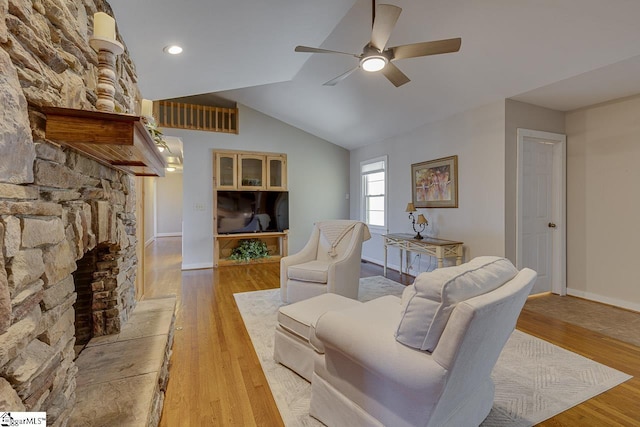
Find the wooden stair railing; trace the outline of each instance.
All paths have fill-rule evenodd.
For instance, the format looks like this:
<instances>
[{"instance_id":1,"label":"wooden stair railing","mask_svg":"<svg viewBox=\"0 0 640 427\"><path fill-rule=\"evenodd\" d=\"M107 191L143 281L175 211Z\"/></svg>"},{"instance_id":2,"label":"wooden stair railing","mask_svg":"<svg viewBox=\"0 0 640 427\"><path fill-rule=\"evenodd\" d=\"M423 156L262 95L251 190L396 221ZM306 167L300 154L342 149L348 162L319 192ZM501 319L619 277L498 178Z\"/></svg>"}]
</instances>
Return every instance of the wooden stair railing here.
<instances>
[{"instance_id":1,"label":"wooden stair railing","mask_svg":"<svg viewBox=\"0 0 640 427\"><path fill-rule=\"evenodd\" d=\"M154 101L153 105L154 109L154 116L156 119L158 127L229 133L238 134L238 123L239 119L238 108L226 108L183 103L167 101Z\"/></svg>"}]
</instances>

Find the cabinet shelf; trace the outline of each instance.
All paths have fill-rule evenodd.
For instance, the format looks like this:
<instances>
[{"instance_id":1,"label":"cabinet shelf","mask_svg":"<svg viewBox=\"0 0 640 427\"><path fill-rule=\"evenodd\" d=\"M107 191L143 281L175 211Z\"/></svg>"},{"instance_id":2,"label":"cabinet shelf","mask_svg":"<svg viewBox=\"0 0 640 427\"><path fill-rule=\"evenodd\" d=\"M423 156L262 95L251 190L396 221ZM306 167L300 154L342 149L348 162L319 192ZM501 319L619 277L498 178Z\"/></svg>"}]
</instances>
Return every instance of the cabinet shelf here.
<instances>
[{"instance_id":1,"label":"cabinet shelf","mask_svg":"<svg viewBox=\"0 0 640 427\"><path fill-rule=\"evenodd\" d=\"M52 107L44 107L43 112L47 115L46 128L46 138L57 143L70 147L85 154L103 164L137 176L164 176L166 162L158 150L152 137L138 116L104 112Z\"/></svg>"},{"instance_id":2,"label":"cabinet shelf","mask_svg":"<svg viewBox=\"0 0 640 427\"><path fill-rule=\"evenodd\" d=\"M240 233L234 234L214 234L214 267L243 264L242 262L226 259L241 240L254 239L264 242L273 254L267 258L249 261L252 263L266 263L279 262L282 257L287 255L288 251L288 230L281 232Z\"/></svg>"}]
</instances>

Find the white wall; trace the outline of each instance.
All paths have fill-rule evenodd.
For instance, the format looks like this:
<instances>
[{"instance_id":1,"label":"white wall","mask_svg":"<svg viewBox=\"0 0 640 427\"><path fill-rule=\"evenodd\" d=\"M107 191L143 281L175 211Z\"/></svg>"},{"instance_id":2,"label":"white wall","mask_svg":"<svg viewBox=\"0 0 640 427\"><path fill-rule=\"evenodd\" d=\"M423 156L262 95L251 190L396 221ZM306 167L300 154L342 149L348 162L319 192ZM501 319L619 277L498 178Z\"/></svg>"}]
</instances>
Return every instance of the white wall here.
<instances>
[{"instance_id":1,"label":"white wall","mask_svg":"<svg viewBox=\"0 0 640 427\"><path fill-rule=\"evenodd\" d=\"M212 195L213 171L212 150L224 149L287 153L290 220L289 253L295 253L303 247L309 236L314 222L324 219L343 219L349 217L349 208L346 196L349 190L349 154L347 150L240 104L239 109L239 135L168 129L166 134L182 138L184 154L183 190L183 269L207 268L213 265L213 250Z\"/></svg>"},{"instance_id":2,"label":"white wall","mask_svg":"<svg viewBox=\"0 0 640 427\"><path fill-rule=\"evenodd\" d=\"M155 219L156 204L156 182L157 178L145 177L143 186L144 196L144 214L145 218L144 223L144 236L145 246L151 243L155 239L156 217Z\"/></svg>"},{"instance_id":3,"label":"white wall","mask_svg":"<svg viewBox=\"0 0 640 427\"><path fill-rule=\"evenodd\" d=\"M568 218L567 259L568 293L640 311L640 290L636 264L638 260L638 243L640 239L640 227L637 222L640 217L640 120L640 95L597 105L567 113L566 118L567 148L567 214Z\"/></svg>"},{"instance_id":4,"label":"white wall","mask_svg":"<svg viewBox=\"0 0 640 427\"><path fill-rule=\"evenodd\" d=\"M419 209L430 222L425 234L446 239L463 241L465 248L465 261L480 255L494 255L503 256L505 251L504 241L505 135L505 102L500 101L423 126L407 134L370 146L351 151L351 219L359 218L360 189L359 166L361 161L387 154L389 158L389 233L412 232L408 214L404 212L407 202L411 201L411 164L458 154L459 208ZM363 257L377 263L383 263L383 245L381 235L374 235L363 247ZM412 273L433 269L435 261L427 258ZM397 266L399 262L398 249L389 249L389 265Z\"/></svg>"},{"instance_id":5,"label":"white wall","mask_svg":"<svg viewBox=\"0 0 640 427\"><path fill-rule=\"evenodd\" d=\"M183 181L183 177L182 173L175 173L167 172L165 177L157 179L156 192L157 220L156 233L158 237L167 236L182 236Z\"/></svg>"}]
</instances>

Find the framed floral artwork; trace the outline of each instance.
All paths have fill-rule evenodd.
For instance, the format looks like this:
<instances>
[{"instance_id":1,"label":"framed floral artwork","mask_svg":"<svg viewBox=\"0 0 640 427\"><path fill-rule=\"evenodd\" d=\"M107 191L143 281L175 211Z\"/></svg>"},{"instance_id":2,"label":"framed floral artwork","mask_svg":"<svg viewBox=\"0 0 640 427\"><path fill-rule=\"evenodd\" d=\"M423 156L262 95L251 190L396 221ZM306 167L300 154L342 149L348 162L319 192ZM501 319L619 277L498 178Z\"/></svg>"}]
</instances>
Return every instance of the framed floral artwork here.
<instances>
[{"instance_id":1,"label":"framed floral artwork","mask_svg":"<svg viewBox=\"0 0 640 427\"><path fill-rule=\"evenodd\" d=\"M412 200L416 208L458 208L458 202L457 155L453 156L417 163L411 165L412 184Z\"/></svg>"}]
</instances>

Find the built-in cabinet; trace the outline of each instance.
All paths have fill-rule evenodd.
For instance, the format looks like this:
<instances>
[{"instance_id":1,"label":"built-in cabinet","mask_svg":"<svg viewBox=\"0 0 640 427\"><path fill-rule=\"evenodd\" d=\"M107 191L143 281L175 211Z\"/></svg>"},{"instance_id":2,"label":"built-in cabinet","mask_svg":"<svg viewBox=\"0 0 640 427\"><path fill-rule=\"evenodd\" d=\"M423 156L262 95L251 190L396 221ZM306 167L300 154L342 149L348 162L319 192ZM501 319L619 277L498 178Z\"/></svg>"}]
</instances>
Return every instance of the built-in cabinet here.
<instances>
[{"instance_id":1,"label":"built-in cabinet","mask_svg":"<svg viewBox=\"0 0 640 427\"><path fill-rule=\"evenodd\" d=\"M214 165L213 202L214 258L214 267L238 263L227 258L242 239L257 239L266 243L271 256L258 262L278 262L282 257L287 255L288 231L279 232L218 234L217 201L217 191L287 191L287 154L278 153L231 151L214 151L213 156Z\"/></svg>"},{"instance_id":2,"label":"built-in cabinet","mask_svg":"<svg viewBox=\"0 0 640 427\"><path fill-rule=\"evenodd\" d=\"M266 155L256 154L238 154L238 164L237 168L238 178L238 189L243 190L264 190L266 187L266 169L265 165L266 159Z\"/></svg>"},{"instance_id":3,"label":"built-in cabinet","mask_svg":"<svg viewBox=\"0 0 640 427\"><path fill-rule=\"evenodd\" d=\"M272 153L246 152L214 151L214 163L215 175L214 190L245 190L249 191L266 190L277 190L282 191L287 189L286 154Z\"/></svg>"},{"instance_id":4,"label":"built-in cabinet","mask_svg":"<svg viewBox=\"0 0 640 427\"><path fill-rule=\"evenodd\" d=\"M266 157L266 169L267 173L266 180L268 189L273 190L287 190L286 155L270 155Z\"/></svg>"},{"instance_id":5,"label":"built-in cabinet","mask_svg":"<svg viewBox=\"0 0 640 427\"><path fill-rule=\"evenodd\" d=\"M233 153L222 153L216 152L214 155L214 163L215 175L214 190L237 190L237 154Z\"/></svg>"}]
</instances>

